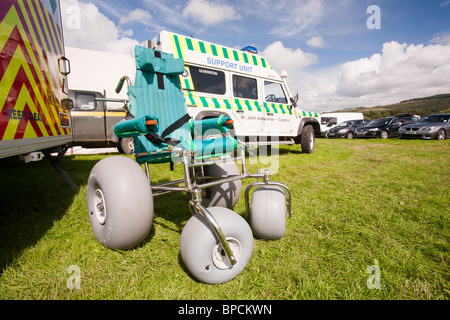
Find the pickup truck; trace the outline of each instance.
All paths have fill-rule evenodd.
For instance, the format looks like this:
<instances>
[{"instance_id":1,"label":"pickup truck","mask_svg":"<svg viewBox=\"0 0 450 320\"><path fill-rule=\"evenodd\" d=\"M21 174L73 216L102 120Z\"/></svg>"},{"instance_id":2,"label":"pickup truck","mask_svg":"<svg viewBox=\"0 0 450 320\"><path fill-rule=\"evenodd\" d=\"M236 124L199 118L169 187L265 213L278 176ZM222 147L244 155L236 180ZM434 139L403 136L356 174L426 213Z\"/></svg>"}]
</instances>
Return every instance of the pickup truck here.
<instances>
[{"instance_id":1,"label":"pickup truck","mask_svg":"<svg viewBox=\"0 0 450 320\"><path fill-rule=\"evenodd\" d=\"M114 133L114 125L130 116L126 99L107 99L103 93L91 91L69 90L69 98L73 100L74 105L71 111L73 138L73 146L80 146L84 148L94 148L117 147L120 153L131 154L134 152L134 146L132 138L119 139Z\"/></svg>"}]
</instances>

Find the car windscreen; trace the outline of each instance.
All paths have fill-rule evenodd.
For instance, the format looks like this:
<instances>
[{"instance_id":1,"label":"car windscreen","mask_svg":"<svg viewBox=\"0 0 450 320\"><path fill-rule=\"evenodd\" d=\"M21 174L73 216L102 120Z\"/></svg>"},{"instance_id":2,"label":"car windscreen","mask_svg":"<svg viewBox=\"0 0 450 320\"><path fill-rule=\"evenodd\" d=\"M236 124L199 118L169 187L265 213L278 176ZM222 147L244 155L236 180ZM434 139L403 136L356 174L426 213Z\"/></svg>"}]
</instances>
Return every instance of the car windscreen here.
<instances>
[{"instance_id":1,"label":"car windscreen","mask_svg":"<svg viewBox=\"0 0 450 320\"><path fill-rule=\"evenodd\" d=\"M392 119L393 118L382 118L374 120L367 125L369 126L376 126L385 125L389 123Z\"/></svg>"},{"instance_id":2,"label":"car windscreen","mask_svg":"<svg viewBox=\"0 0 450 320\"><path fill-rule=\"evenodd\" d=\"M345 121L337 125L337 127L349 127L353 125L353 121Z\"/></svg>"},{"instance_id":3,"label":"car windscreen","mask_svg":"<svg viewBox=\"0 0 450 320\"><path fill-rule=\"evenodd\" d=\"M434 123L438 122L445 123L449 123L450 115L442 115L436 114L438 115L431 115L423 117L419 122L424 123Z\"/></svg>"}]
</instances>

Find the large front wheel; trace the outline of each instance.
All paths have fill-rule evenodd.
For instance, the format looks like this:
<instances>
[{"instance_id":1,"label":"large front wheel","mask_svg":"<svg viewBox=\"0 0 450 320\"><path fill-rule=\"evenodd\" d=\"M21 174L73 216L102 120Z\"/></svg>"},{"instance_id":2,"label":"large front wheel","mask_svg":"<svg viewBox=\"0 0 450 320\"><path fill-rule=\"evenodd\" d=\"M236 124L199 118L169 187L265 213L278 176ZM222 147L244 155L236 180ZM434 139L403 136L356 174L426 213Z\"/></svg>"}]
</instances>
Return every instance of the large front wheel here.
<instances>
[{"instance_id":1,"label":"large front wheel","mask_svg":"<svg viewBox=\"0 0 450 320\"><path fill-rule=\"evenodd\" d=\"M130 158L119 156L104 158L95 165L90 174L87 186L87 203L90 221L95 235L100 243L111 249L128 249L140 243L149 233L154 216L152 191L146 175L140 166Z\"/></svg>"},{"instance_id":2,"label":"large front wheel","mask_svg":"<svg viewBox=\"0 0 450 320\"><path fill-rule=\"evenodd\" d=\"M194 277L203 283L214 284L223 283L229 281L237 276L245 267L249 261L253 250L253 237L251 229L245 220L238 214L226 208L220 207L211 207L207 209L217 222L221 229L237 262L234 266L229 261L221 244L205 217L200 213L195 214L187 223L182 232L180 240L180 253L185 266Z\"/></svg>"}]
</instances>

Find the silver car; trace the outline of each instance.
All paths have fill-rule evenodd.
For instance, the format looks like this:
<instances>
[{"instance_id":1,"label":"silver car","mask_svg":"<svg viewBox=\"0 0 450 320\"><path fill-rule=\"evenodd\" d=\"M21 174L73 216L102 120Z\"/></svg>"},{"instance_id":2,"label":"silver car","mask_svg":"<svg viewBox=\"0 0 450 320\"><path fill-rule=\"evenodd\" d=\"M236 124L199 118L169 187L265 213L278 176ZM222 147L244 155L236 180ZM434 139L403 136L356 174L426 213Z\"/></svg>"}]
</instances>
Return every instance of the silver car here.
<instances>
[{"instance_id":1,"label":"silver car","mask_svg":"<svg viewBox=\"0 0 450 320\"><path fill-rule=\"evenodd\" d=\"M441 140L445 139L450 138L450 113L444 113L442 114L432 114L424 117L419 121L417 123L404 126L399 129L398 133L400 138L418 138L430 140L432 139Z\"/></svg>"}]
</instances>

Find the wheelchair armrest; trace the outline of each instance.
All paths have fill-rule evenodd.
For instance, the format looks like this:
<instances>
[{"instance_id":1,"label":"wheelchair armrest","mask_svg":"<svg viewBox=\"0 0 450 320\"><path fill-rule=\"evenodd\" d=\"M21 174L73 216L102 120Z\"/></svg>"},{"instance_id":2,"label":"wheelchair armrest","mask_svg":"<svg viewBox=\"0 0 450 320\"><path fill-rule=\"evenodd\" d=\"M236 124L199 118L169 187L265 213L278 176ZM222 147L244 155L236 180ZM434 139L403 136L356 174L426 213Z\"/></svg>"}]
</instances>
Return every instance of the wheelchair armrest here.
<instances>
[{"instance_id":1,"label":"wheelchair armrest","mask_svg":"<svg viewBox=\"0 0 450 320\"><path fill-rule=\"evenodd\" d=\"M142 117L125 120L123 120L114 126L114 131L116 135L120 138L133 137L140 135L144 135L158 131L158 122L157 118L153 116L147 115Z\"/></svg>"}]
</instances>

